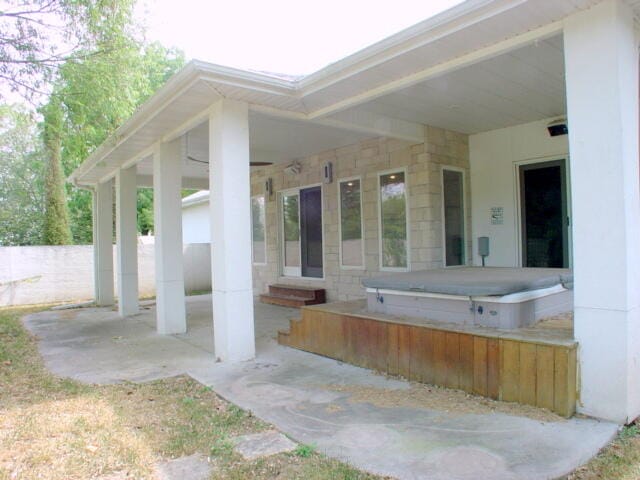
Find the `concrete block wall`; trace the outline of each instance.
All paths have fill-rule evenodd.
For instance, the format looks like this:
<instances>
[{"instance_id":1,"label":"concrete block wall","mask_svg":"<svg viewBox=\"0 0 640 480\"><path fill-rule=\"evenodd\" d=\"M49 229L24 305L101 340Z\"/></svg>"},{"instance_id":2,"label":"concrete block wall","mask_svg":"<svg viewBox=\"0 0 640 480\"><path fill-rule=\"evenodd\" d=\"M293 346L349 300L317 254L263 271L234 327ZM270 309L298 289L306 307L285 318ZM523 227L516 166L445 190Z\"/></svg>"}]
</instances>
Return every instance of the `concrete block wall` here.
<instances>
[{"instance_id":1,"label":"concrete block wall","mask_svg":"<svg viewBox=\"0 0 640 480\"><path fill-rule=\"evenodd\" d=\"M420 144L381 137L367 140L348 146L331 150L299 160L302 167L299 175L287 175L284 170L288 163L278 164L253 170L251 177L252 196L264 194L264 183L268 178L272 178L274 194L266 203L267 265L253 265L254 294L264 293L272 283L316 286L327 289L328 301L345 300L364 297L364 290L361 284L361 278L389 273L379 271L380 257L378 203L378 173L384 171L405 169L408 194L409 240L409 270L416 270L443 267L442 191L441 172L443 166L456 167L465 171L467 260L471 258L471 203L468 136L464 134L425 126L425 142ZM324 279L310 279L281 276L279 192L292 188L309 186L322 183L321 168L327 160L333 162L333 183L322 185L323 201L324 255ZM339 228L338 189L340 179L361 176L361 195L364 231L365 269L342 269L339 263Z\"/></svg>"},{"instance_id":2,"label":"concrete block wall","mask_svg":"<svg viewBox=\"0 0 640 480\"><path fill-rule=\"evenodd\" d=\"M0 247L0 307L7 306L91 300L94 296L93 245L74 245L72 246L46 246ZM210 244L205 243L183 245L185 284L186 292L211 290ZM153 238L142 237L138 245L139 296L144 297L155 295L155 263ZM116 248L114 245L114 286L117 285L117 275Z\"/></svg>"}]
</instances>

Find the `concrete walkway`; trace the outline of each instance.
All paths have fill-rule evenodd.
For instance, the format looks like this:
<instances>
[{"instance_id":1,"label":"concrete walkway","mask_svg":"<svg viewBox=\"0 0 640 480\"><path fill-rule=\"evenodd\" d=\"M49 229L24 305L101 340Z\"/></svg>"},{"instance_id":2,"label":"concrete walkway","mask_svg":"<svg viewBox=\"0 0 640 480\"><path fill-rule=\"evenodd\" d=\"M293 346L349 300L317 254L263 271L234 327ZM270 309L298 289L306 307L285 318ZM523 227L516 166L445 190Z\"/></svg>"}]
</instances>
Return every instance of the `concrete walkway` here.
<instances>
[{"instance_id":1,"label":"concrete walkway","mask_svg":"<svg viewBox=\"0 0 640 480\"><path fill-rule=\"evenodd\" d=\"M549 422L498 413L476 414L421 408L378 406L365 401L354 401L352 394L338 391L337 386L394 390L407 390L411 386L406 382L387 378L366 370L314 355L279 346L274 339L277 328L287 328L288 318L297 316L297 311L256 303L256 332L258 353L256 361L234 364L222 364L213 362L210 296L188 297L189 334L163 337L155 334L153 306L133 317L121 319L110 309L86 309L42 312L25 317L25 324L39 339L40 350L48 367L57 374L92 383L107 383L123 381L142 381L187 373L241 407L249 410L300 442L314 445L322 452L368 471L403 479L519 479L543 479L560 477L585 462L612 438L617 429L616 425L589 419Z\"/></svg>"}]
</instances>

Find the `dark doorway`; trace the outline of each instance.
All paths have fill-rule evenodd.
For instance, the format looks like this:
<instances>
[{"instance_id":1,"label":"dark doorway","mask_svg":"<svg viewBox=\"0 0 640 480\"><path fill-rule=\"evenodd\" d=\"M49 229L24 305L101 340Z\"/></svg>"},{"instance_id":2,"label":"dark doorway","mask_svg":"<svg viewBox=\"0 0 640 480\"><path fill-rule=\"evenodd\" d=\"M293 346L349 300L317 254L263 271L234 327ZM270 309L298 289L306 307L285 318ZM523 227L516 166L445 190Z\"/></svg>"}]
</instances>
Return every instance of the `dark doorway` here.
<instances>
[{"instance_id":1,"label":"dark doorway","mask_svg":"<svg viewBox=\"0 0 640 480\"><path fill-rule=\"evenodd\" d=\"M520 166L521 208L522 222L523 256L523 267L540 267L559 268L568 267L568 221L565 160L554 161Z\"/></svg>"},{"instance_id":2,"label":"dark doorway","mask_svg":"<svg viewBox=\"0 0 640 480\"><path fill-rule=\"evenodd\" d=\"M310 277L323 278L323 257L322 234L322 198L321 187L317 186L300 190L300 224L301 246L301 275L304 277Z\"/></svg>"},{"instance_id":3,"label":"dark doorway","mask_svg":"<svg viewBox=\"0 0 640 480\"><path fill-rule=\"evenodd\" d=\"M465 264L465 244L464 191L463 172L443 168L442 172L444 219L445 247L445 266L458 266Z\"/></svg>"}]
</instances>

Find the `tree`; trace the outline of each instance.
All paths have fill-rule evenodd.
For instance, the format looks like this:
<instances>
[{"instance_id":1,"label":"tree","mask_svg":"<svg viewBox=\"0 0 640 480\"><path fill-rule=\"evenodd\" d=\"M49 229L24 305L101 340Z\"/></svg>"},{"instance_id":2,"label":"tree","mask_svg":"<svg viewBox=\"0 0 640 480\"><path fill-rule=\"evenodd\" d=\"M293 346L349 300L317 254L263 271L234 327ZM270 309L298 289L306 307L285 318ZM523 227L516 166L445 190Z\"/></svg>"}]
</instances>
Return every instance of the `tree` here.
<instances>
[{"instance_id":1,"label":"tree","mask_svg":"<svg viewBox=\"0 0 640 480\"><path fill-rule=\"evenodd\" d=\"M62 106L57 96L43 109L44 121L44 127L43 136L47 161L45 180L45 213L43 237L45 245L65 245L71 243L71 232L69 226L69 218L67 208L61 157L61 141L63 117Z\"/></svg>"},{"instance_id":2,"label":"tree","mask_svg":"<svg viewBox=\"0 0 640 480\"><path fill-rule=\"evenodd\" d=\"M42 229L44 214L44 155L37 122L34 115L21 106L0 105L0 246L41 244L43 238Z\"/></svg>"},{"instance_id":3,"label":"tree","mask_svg":"<svg viewBox=\"0 0 640 480\"><path fill-rule=\"evenodd\" d=\"M185 63L182 51L167 49L156 43L142 46L130 38L122 38L118 40L120 47L100 56L87 56L83 61L73 60L60 67L54 96L50 100L50 105L60 99L63 105L64 119L64 128L60 130L61 135L60 144L62 151L61 157L65 175L69 174L120 125L134 112L136 107L149 97L161 86ZM88 243L92 242L91 194L68 184L67 191L71 228L74 243ZM139 189L138 194L138 223L140 233L147 233L153 230L153 192L149 189Z\"/></svg>"},{"instance_id":4,"label":"tree","mask_svg":"<svg viewBox=\"0 0 640 480\"><path fill-rule=\"evenodd\" d=\"M0 79L12 90L20 93L26 98L32 98L34 94L48 94L47 85L54 78L58 67L71 60L81 60L106 53L119 46L112 42L114 35L118 36L122 29L132 27L131 16L133 0L4 0L0 10Z\"/></svg>"}]
</instances>

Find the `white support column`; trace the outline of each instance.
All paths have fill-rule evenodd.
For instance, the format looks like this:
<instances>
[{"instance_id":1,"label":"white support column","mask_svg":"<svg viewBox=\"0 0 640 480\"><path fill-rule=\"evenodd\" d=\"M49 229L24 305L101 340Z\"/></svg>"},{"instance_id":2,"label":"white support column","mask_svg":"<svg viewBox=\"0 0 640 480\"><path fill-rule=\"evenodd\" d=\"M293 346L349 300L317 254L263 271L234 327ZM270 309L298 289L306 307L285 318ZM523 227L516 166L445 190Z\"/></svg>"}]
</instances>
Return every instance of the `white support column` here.
<instances>
[{"instance_id":1,"label":"white support column","mask_svg":"<svg viewBox=\"0 0 640 480\"><path fill-rule=\"evenodd\" d=\"M639 96L638 67L638 39L634 27L634 14L622 0L607 0L565 21L564 40L572 192L575 292L575 336L579 344L580 399L578 409L582 413L622 423L632 420L640 414L640 191L638 135Z\"/></svg>"},{"instance_id":2,"label":"white support column","mask_svg":"<svg viewBox=\"0 0 640 480\"><path fill-rule=\"evenodd\" d=\"M99 282L99 259L97 243L98 231L97 225L98 199L97 189L92 190L92 227L93 251L94 294L94 298L97 302L100 295Z\"/></svg>"},{"instance_id":3,"label":"white support column","mask_svg":"<svg viewBox=\"0 0 640 480\"><path fill-rule=\"evenodd\" d=\"M160 144L154 153L153 166L154 208L156 298L157 331L161 334L186 333L186 323L183 260L181 200L181 169L180 140L169 143Z\"/></svg>"},{"instance_id":4,"label":"white support column","mask_svg":"<svg viewBox=\"0 0 640 480\"><path fill-rule=\"evenodd\" d=\"M95 226L94 245L95 274L96 284L95 288L96 294L96 304L99 306L106 306L114 304L114 283L113 260L113 183L111 179L103 183L99 183L96 187L95 198L94 222Z\"/></svg>"},{"instance_id":5,"label":"white support column","mask_svg":"<svg viewBox=\"0 0 640 480\"><path fill-rule=\"evenodd\" d=\"M248 108L247 104L222 99L213 109L209 121L209 139L211 239L214 333L216 358L222 361L239 361L251 359L255 356L251 247L249 139Z\"/></svg>"},{"instance_id":6,"label":"white support column","mask_svg":"<svg viewBox=\"0 0 640 480\"><path fill-rule=\"evenodd\" d=\"M138 313L138 277L137 254L137 201L136 166L125 169L120 169L116 175L116 230L118 285L118 311L121 316L126 316Z\"/></svg>"}]
</instances>

